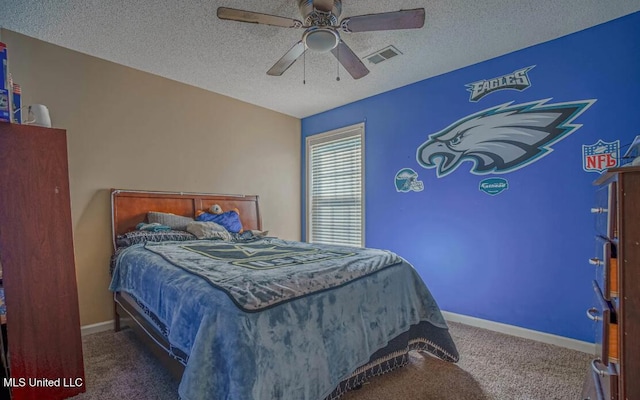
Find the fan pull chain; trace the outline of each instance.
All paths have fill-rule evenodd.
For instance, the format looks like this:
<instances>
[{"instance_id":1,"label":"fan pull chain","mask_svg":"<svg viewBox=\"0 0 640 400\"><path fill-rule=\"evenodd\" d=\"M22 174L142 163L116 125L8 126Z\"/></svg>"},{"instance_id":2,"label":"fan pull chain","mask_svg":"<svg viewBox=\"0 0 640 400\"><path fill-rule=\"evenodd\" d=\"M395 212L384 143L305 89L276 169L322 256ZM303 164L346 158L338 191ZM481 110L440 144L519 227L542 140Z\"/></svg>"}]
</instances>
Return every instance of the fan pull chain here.
<instances>
[{"instance_id":1,"label":"fan pull chain","mask_svg":"<svg viewBox=\"0 0 640 400\"><path fill-rule=\"evenodd\" d=\"M340 57L339 48L340 48L339 43L340 43L339 41L338 46L336 50L337 54L336 60L337 58L337 76L336 80L339 81L340 81L339 70L340 72L340 68L339 55Z\"/></svg>"},{"instance_id":2,"label":"fan pull chain","mask_svg":"<svg viewBox=\"0 0 640 400\"><path fill-rule=\"evenodd\" d=\"M303 85L306 85L306 50L303 54Z\"/></svg>"}]
</instances>

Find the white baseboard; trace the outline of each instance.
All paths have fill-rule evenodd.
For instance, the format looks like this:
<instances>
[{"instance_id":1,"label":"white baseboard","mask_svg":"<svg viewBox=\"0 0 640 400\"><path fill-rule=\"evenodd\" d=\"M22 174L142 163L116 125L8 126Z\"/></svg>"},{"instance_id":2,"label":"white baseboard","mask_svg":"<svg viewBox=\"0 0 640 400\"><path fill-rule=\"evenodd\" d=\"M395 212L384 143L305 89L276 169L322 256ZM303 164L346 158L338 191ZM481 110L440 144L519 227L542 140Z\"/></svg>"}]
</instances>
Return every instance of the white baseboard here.
<instances>
[{"instance_id":1,"label":"white baseboard","mask_svg":"<svg viewBox=\"0 0 640 400\"><path fill-rule=\"evenodd\" d=\"M533 330L469 316L443 311L441 312L447 321L456 322L518 337L529 339L570 349L579 351L590 354L595 354L595 344Z\"/></svg>"},{"instance_id":2,"label":"white baseboard","mask_svg":"<svg viewBox=\"0 0 640 400\"><path fill-rule=\"evenodd\" d=\"M87 325L81 326L81 335L84 336L105 331L112 330L114 325L114 320L109 320L111 321L106 321L98 323Z\"/></svg>"}]
</instances>

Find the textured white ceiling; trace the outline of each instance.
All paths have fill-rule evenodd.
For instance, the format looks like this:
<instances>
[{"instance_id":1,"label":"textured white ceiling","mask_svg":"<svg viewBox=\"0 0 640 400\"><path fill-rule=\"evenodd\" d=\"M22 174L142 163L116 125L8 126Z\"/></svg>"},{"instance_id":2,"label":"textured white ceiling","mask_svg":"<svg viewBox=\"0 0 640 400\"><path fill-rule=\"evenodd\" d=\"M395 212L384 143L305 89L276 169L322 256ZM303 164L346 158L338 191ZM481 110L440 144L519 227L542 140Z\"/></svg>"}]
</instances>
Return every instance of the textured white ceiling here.
<instances>
[{"instance_id":1,"label":"textured white ceiling","mask_svg":"<svg viewBox=\"0 0 640 400\"><path fill-rule=\"evenodd\" d=\"M216 8L223 6L300 19L296 0L48 0L0 0L0 27L124 65L216 92L293 116L301 118L402 86L581 30L640 10L640 0L432 0L428 1L408 0L377 1L343 0L342 17L423 7L427 10L423 29L343 34L343 40L362 58L389 45L395 46L404 54L377 65L364 61L372 73L356 81L340 66L340 81L336 81L337 61L331 54L306 53L306 84L303 85L303 64L301 58L280 77L267 76L266 72L302 35L303 29L290 29L220 20L216 16Z\"/></svg>"}]
</instances>

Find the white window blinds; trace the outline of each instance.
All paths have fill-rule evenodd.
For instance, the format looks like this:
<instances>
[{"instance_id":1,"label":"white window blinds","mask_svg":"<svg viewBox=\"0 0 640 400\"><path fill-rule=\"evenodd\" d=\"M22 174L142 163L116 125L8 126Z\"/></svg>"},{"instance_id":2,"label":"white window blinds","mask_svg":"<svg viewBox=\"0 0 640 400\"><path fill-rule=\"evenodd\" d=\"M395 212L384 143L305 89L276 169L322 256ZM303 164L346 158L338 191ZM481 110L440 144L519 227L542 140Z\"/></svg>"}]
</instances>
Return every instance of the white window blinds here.
<instances>
[{"instance_id":1,"label":"white window blinds","mask_svg":"<svg viewBox=\"0 0 640 400\"><path fill-rule=\"evenodd\" d=\"M307 240L313 243L336 244L354 246L364 246L363 228L364 182L363 147L364 129L363 123L359 125L307 138Z\"/></svg>"}]
</instances>

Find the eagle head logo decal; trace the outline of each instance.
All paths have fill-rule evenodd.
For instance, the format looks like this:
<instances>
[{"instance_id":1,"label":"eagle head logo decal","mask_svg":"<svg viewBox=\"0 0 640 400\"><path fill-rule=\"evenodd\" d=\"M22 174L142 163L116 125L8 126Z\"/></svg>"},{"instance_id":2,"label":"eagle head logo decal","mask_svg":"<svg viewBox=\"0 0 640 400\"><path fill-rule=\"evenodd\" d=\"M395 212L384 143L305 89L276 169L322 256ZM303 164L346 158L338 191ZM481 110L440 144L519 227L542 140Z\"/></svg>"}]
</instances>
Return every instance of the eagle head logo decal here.
<instances>
[{"instance_id":1,"label":"eagle head logo decal","mask_svg":"<svg viewBox=\"0 0 640 400\"><path fill-rule=\"evenodd\" d=\"M552 104L545 104L550 98L523 104L514 105L507 103L462 118L443 130L429 136L429 140L417 148L417 162L425 168L437 168L437 177L443 177L452 172L465 161L472 161L471 173L478 175L508 173L526 166L553 151L550 146L577 130L581 125L571 123L575 119L593 104L597 100L585 100Z\"/></svg>"}]
</instances>

